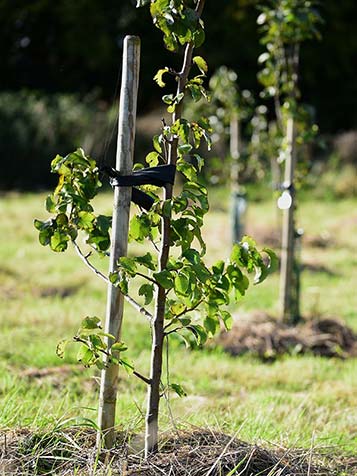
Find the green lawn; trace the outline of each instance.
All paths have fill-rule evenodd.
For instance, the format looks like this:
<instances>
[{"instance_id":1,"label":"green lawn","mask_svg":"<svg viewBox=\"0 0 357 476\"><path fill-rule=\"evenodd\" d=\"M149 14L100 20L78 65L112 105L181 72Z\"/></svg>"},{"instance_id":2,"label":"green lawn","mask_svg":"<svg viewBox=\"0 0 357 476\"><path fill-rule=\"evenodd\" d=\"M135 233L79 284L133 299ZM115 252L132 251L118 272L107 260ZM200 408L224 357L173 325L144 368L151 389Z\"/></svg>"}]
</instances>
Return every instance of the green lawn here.
<instances>
[{"instance_id":1,"label":"green lawn","mask_svg":"<svg viewBox=\"0 0 357 476\"><path fill-rule=\"evenodd\" d=\"M88 271L72 250L58 256L39 244L32 223L34 217L44 217L44 194L11 194L0 197L0 220L1 226L0 257L0 430L22 427L36 429L50 427L60 420L78 416L95 420L98 391L98 375L93 369L84 369L75 364L74 351L70 351L65 361L60 360L54 352L59 339L73 335L84 315L104 316L106 293L105 285ZM287 357L270 364L263 364L251 357L231 358L220 350L188 351L173 339L170 344L170 379L184 386L189 396L181 399L172 396L170 406L176 424L207 426L238 434L241 439L268 444L281 444L287 447L333 447L333 453L355 454L357 441L357 359L343 360L309 357ZM304 199L299 209L298 223L305 229L306 238L324 233L331 236L331 246L324 248L303 247L302 260L308 266L302 277L302 311L305 316L317 315L340 317L357 331L356 265L357 201L323 202ZM206 219L205 237L208 241L208 261L228 257L230 224L227 218L227 194L221 189L211 195L212 208ZM142 413L145 409L145 389L143 384L121 372L117 416L117 424L140 432L143 427ZM128 353L142 373L147 373L149 357L149 331L145 319L127 307L122 338L130 347ZM252 288L237 309L233 309L235 317L254 309L261 309L276 315L278 308L278 273L259 286ZM273 201L250 203L247 216L248 231L257 230L258 240L262 229L274 230L280 223ZM106 193L98 201L98 206L108 214L111 210L111 193ZM173 426L167 404L163 401L162 428L169 429ZM38 376L37 369L49 369L46 375ZM100 262L99 266L105 271L106 263Z\"/></svg>"}]
</instances>

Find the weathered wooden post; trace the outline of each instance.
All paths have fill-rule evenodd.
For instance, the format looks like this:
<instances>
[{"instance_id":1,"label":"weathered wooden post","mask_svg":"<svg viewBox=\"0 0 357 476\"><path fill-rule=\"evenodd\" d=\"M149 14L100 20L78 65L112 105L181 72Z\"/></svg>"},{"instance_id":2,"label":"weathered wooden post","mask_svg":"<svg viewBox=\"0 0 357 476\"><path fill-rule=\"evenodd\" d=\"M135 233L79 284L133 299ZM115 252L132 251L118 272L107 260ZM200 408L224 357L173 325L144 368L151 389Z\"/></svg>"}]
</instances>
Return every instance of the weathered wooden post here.
<instances>
[{"instance_id":1,"label":"weathered wooden post","mask_svg":"<svg viewBox=\"0 0 357 476\"><path fill-rule=\"evenodd\" d=\"M287 149L285 165L283 192L280 202L280 206L283 210L282 245L281 258L280 289L280 303L282 320L287 323L292 324L297 317L293 315L295 308L293 304L293 295L294 291L293 287L294 273L293 274L294 258L295 230L294 215L295 202L294 179L294 173L296 161L295 126L293 117L289 117L287 121L287 130L286 134L287 144Z\"/></svg>"},{"instance_id":2,"label":"weathered wooden post","mask_svg":"<svg viewBox=\"0 0 357 476\"><path fill-rule=\"evenodd\" d=\"M140 38L133 36L126 36L124 40L123 53L122 76L119 111L116 168L123 176L132 174L136 119L136 114L140 56ZM114 445L115 439L114 427L115 423L115 412L118 378L118 366L112 364L102 371L101 378L98 423L100 430L97 439L97 447L101 447L103 443L106 448L110 448ZM131 187L114 187L114 198L112 232L112 240L110 256L110 273L116 271L118 259L122 256L126 256L127 252L130 205L132 191ZM124 297L117 286L108 285L105 332L114 336L116 340L120 340L121 328L123 316ZM107 339L108 350L113 343L113 339Z\"/></svg>"}]
</instances>

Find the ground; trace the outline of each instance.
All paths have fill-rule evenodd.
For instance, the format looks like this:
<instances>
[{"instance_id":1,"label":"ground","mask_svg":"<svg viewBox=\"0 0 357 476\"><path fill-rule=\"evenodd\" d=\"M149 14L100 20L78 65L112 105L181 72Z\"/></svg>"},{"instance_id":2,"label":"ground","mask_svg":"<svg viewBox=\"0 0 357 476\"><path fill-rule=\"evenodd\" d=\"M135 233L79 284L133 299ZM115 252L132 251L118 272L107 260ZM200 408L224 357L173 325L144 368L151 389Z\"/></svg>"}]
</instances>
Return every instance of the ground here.
<instances>
[{"instance_id":1,"label":"ground","mask_svg":"<svg viewBox=\"0 0 357 476\"><path fill-rule=\"evenodd\" d=\"M0 219L2 234L0 245L0 399L0 433L47 430L63 425L95 422L98 391L98 375L94 370L81 368L75 362L73 349L62 361L55 355L57 341L74 334L82 318L88 315L104 316L106 287L84 267L72 250L58 256L39 244L32 223L34 217L45 217L43 202L46 194L8 194L0 198ZM182 384L189 396L180 399L172 396L170 402L162 402L162 430L173 429L173 424L181 428L193 425L236 436L242 440L270 447L329 449L331 456L352 458L356 455L357 433L357 360L316 357L310 355L282 357L267 365L250 356L238 358L227 356L220 347L197 351L188 351L176 339L170 342L170 380ZM356 199L325 202L304 198L299 208L298 223L305 231L302 259L304 266L302 281L302 311L305 317L333 317L343 320L357 332L356 263L355 238L357 230ZM228 194L219 188L211 193L211 211L206 220L205 234L208 244L208 261L224 258L229 254ZM140 434L143 428L143 412L145 408L145 389L143 384L121 372L117 416L118 428ZM149 354L149 332L145 320L129 308L125 314L123 339L129 346L128 354L142 373L147 373ZM262 245L276 235L281 220L271 199L263 202L250 202L246 219L248 232ZM278 312L278 275L274 274L260 286L253 287L239 306L231 306L236 318L258 309L276 316ZM98 206L108 214L111 210L111 193L104 193L98 201ZM106 263L101 260L98 264L105 271Z\"/></svg>"}]
</instances>

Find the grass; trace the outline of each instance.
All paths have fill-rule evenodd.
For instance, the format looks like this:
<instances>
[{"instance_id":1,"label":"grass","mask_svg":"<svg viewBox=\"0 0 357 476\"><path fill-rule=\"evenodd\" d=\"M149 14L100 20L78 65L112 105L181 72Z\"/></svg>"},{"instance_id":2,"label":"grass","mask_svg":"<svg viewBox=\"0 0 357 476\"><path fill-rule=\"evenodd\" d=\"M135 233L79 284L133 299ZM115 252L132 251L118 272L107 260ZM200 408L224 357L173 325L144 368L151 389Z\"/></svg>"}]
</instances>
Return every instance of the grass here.
<instances>
[{"instance_id":1,"label":"grass","mask_svg":"<svg viewBox=\"0 0 357 476\"><path fill-rule=\"evenodd\" d=\"M74 334L82 317L86 315L104 316L106 293L105 285L83 267L73 250L57 255L40 246L32 224L33 218L45 216L43 205L45 194L9 194L1 197L0 206L1 239L0 252L0 430L23 428L38 430L49 428L63 419L75 417L96 419L98 388L98 374L93 369L84 369L75 364L75 350L71 349L64 362L55 355L57 341ZM233 358L216 349L188 351L172 338L170 345L170 380L184 385L189 397L181 399L172 397L169 405L177 425L207 426L233 434L237 431L240 439L252 442L264 441L274 445L310 448L312 440L317 447L333 447L333 452L353 456L357 442L357 360L351 359L346 361L311 357L287 357L270 364L263 364L251 357ZM302 262L311 265L303 274L302 293L302 311L305 316L338 316L357 331L356 265L355 240L357 229L356 200L350 199L337 202L325 202L304 198L299 209L298 224L304 228L306 237L329 233L334 245L324 248L303 247ZM205 234L208 244L208 261L224 258L229 254L229 224L227 218L227 194L221 189L211 194L212 209L206 220ZM117 423L122 428L142 431L145 396L145 385L121 372L118 397ZM148 373L149 331L143 318L127 307L122 339L129 344L128 356L133 359L140 373ZM237 309L232 308L236 317L257 308L278 315L278 277L276 273L260 286L253 287ZM264 202L250 203L247 216L247 230L259 239L259 229L273 230L280 224L274 205L270 200ZM103 194L97 202L101 210L111 213L111 194ZM163 400L162 429L172 428L171 413ZM105 261L98 264L105 270Z\"/></svg>"}]
</instances>

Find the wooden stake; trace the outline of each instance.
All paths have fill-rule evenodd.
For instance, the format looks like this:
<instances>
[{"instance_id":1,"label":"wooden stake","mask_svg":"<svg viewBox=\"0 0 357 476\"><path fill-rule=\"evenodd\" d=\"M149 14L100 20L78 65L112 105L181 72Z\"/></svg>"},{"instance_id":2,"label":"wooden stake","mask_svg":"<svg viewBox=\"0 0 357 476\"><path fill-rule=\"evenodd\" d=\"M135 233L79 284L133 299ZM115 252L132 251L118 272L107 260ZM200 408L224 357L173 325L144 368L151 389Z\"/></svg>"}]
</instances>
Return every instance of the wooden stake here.
<instances>
[{"instance_id":1,"label":"wooden stake","mask_svg":"<svg viewBox=\"0 0 357 476\"><path fill-rule=\"evenodd\" d=\"M139 74L140 52L140 38L133 36L126 36L124 40L123 53L122 77L119 112L116 163L116 169L122 174L128 175L132 174L135 133L137 98ZM104 439L104 447L109 448L113 447L115 440L114 428L118 378L118 366L112 365L102 371L99 404L98 424L100 431L97 438L98 449L102 446L102 435ZM115 187L114 196L111 251L109 272L116 272L118 259L127 254L128 234L131 195L132 191L131 187ZM121 329L123 314L124 297L117 287L110 284L108 288L107 297L105 332L114 336L116 340L120 340ZM113 339L107 339L108 348L113 344Z\"/></svg>"},{"instance_id":2,"label":"wooden stake","mask_svg":"<svg viewBox=\"0 0 357 476\"><path fill-rule=\"evenodd\" d=\"M290 193L291 199L291 204L289 208L283 210L282 246L281 259L280 286L280 303L282 320L289 324L293 324L297 316L294 316L293 293L293 284L294 278L293 273L295 232L294 215L295 202L294 183L294 173L296 161L295 126L293 117L289 117L287 123L287 155L285 164L284 185L284 189Z\"/></svg>"}]
</instances>

